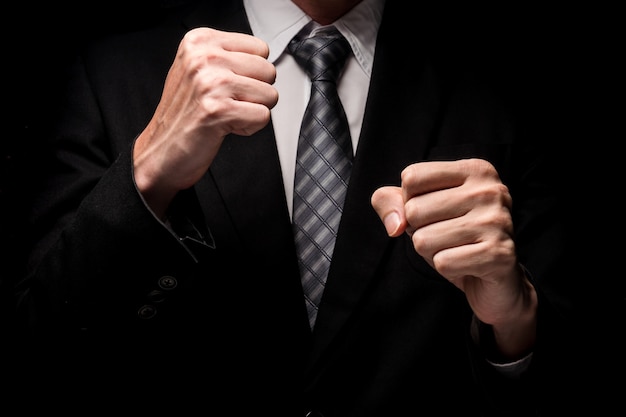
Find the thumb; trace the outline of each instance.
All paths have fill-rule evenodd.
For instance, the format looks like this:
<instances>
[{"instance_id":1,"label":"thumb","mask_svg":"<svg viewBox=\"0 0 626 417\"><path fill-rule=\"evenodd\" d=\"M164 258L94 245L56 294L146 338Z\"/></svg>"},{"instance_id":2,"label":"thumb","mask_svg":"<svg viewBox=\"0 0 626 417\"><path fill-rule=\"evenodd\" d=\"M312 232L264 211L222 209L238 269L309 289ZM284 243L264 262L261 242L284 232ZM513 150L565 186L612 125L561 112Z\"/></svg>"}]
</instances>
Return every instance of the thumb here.
<instances>
[{"instance_id":1,"label":"thumb","mask_svg":"<svg viewBox=\"0 0 626 417\"><path fill-rule=\"evenodd\" d=\"M407 224L404 209L404 202L401 188L393 186L384 186L375 190L371 197L371 204L383 223L387 232L390 237L395 237L400 235L405 231Z\"/></svg>"}]
</instances>

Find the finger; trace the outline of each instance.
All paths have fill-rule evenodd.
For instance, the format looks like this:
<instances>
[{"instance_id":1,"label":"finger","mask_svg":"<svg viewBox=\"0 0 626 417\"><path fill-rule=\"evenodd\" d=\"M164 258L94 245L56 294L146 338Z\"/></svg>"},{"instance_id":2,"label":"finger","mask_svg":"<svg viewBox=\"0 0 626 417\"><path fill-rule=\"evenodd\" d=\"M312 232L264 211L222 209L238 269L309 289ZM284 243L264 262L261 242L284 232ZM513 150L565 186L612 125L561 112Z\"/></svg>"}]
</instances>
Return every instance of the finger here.
<instances>
[{"instance_id":1,"label":"finger","mask_svg":"<svg viewBox=\"0 0 626 417\"><path fill-rule=\"evenodd\" d=\"M209 52L208 48L203 51L194 51L194 55L198 55L197 60L197 65L193 66L194 70L200 74L207 73L205 74L219 73L222 71L228 71L233 74L263 82L269 84L274 84L276 77L276 70L273 64L258 56L240 52L226 52L220 49L211 49Z\"/></svg>"},{"instance_id":2,"label":"finger","mask_svg":"<svg viewBox=\"0 0 626 417\"><path fill-rule=\"evenodd\" d=\"M411 231L438 222L463 216L469 212L472 208L473 204L472 200L467 198L463 192L459 192L460 188L444 189L412 197L406 201L405 208L405 214Z\"/></svg>"},{"instance_id":3,"label":"finger","mask_svg":"<svg viewBox=\"0 0 626 417\"><path fill-rule=\"evenodd\" d=\"M185 66L200 72L204 67L228 69L237 74L257 79L271 84L275 81L276 73L275 68L267 59L269 49L266 43L260 39L247 34L219 31L207 28L197 28L187 32L180 45L178 52L178 58L186 62Z\"/></svg>"},{"instance_id":4,"label":"finger","mask_svg":"<svg viewBox=\"0 0 626 417\"><path fill-rule=\"evenodd\" d=\"M477 277L486 282L497 283L501 276L505 276L516 266L515 248L512 240L505 238L501 240L489 240L450 248L437 252L432 259L433 266L440 274L453 283L461 283L463 278L469 276Z\"/></svg>"},{"instance_id":5,"label":"finger","mask_svg":"<svg viewBox=\"0 0 626 417\"><path fill-rule=\"evenodd\" d=\"M406 218L411 227L415 229L438 222L465 216L472 212L481 213L485 216L494 216L507 215L512 205L512 200L507 187L500 183L473 183L454 188L432 192L414 197L408 200L405 205Z\"/></svg>"},{"instance_id":6,"label":"finger","mask_svg":"<svg viewBox=\"0 0 626 417\"><path fill-rule=\"evenodd\" d=\"M236 52L243 52L265 58L269 57L269 47L266 42L254 36L245 33L222 31L206 27L199 27L191 30L186 33L181 44L187 44L191 45L191 49L198 49L210 44L214 44L227 51Z\"/></svg>"},{"instance_id":7,"label":"finger","mask_svg":"<svg viewBox=\"0 0 626 417\"><path fill-rule=\"evenodd\" d=\"M498 242L505 242L512 237L513 227L509 209L501 206L486 206L473 210L466 215L432 223L414 230L411 235L415 250L426 259L434 258L437 253L447 249L489 241ZM411 224L407 229L413 228Z\"/></svg>"},{"instance_id":8,"label":"finger","mask_svg":"<svg viewBox=\"0 0 626 417\"><path fill-rule=\"evenodd\" d=\"M243 136L250 136L258 131L268 124L270 119L270 109L265 105L242 101L235 101L231 110L226 116L226 120L230 127L230 131L235 134Z\"/></svg>"},{"instance_id":9,"label":"finger","mask_svg":"<svg viewBox=\"0 0 626 417\"><path fill-rule=\"evenodd\" d=\"M412 197L428 193L439 190L455 187L461 185L465 181L466 175L458 169L459 165L456 161L431 161L416 163L408 166L401 172L401 182L405 199L407 201Z\"/></svg>"},{"instance_id":10,"label":"finger","mask_svg":"<svg viewBox=\"0 0 626 417\"><path fill-rule=\"evenodd\" d=\"M402 195L402 188L393 186L384 186L375 190L371 197L371 204L374 209L383 223L387 232L390 237L397 237L405 231L407 224L404 212L404 201Z\"/></svg>"},{"instance_id":11,"label":"finger","mask_svg":"<svg viewBox=\"0 0 626 417\"><path fill-rule=\"evenodd\" d=\"M481 230L468 225L468 220L464 218L458 218L434 223L427 226L415 229L409 226L410 233L414 248L416 252L426 259L433 259L437 253L447 249L473 244L482 240Z\"/></svg>"},{"instance_id":12,"label":"finger","mask_svg":"<svg viewBox=\"0 0 626 417\"><path fill-rule=\"evenodd\" d=\"M274 83L276 76L275 66L267 61L269 54L269 46L261 39L248 34L233 32L224 32L212 30L209 35L219 38L217 44L225 51L229 52L222 57L225 61L226 66L237 74L257 79L272 84Z\"/></svg>"},{"instance_id":13,"label":"finger","mask_svg":"<svg viewBox=\"0 0 626 417\"><path fill-rule=\"evenodd\" d=\"M462 183L452 186L453 182L459 180L449 180L455 176L445 174L439 178L435 175L413 178L411 173L403 183L403 195L407 200L405 208L407 220L413 230L433 223L463 216L477 210L499 216L503 208L511 208L512 200L507 187L501 183L497 175L490 164L476 160L479 168L473 170L479 173L473 173L465 177ZM445 183L448 188L436 189L437 186L441 186ZM413 194L420 186L422 194ZM462 166L467 161L462 161L457 167ZM427 183L429 178L435 178L431 183ZM427 188L433 191L424 192Z\"/></svg>"},{"instance_id":14,"label":"finger","mask_svg":"<svg viewBox=\"0 0 626 417\"><path fill-rule=\"evenodd\" d=\"M236 74L262 81L269 84L274 84L276 77L276 71L275 66L265 59L259 56L240 52L232 52L226 56L227 62L227 66Z\"/></svg>"},{"instance_id":15,"label":"finger","mask_svg":"<svg viewBox=\"0 0 626 417\"><path fill-rule=\"evenodd\" d=\"M413 164L404 169L401 175L403 188L406 200L413 196L435 191L459 186L465 183L468 179L473 177L480 178L487 178L499 180L497 172L493 166L487 161L480 159L462 159L464 160L446 161L430 161Z\"/></svg>"},{"instance_id":16,"label":"finger","mask_svg":"<svg viewBox=\"0 0 626 417\"><path fill-rule=\"evenodd\" d=\"M232 98L235 100L261 104L271 109L278 103L278 91L270 84L254 79L246 77L237 76L230 89Z\"/></svg>"},{"instance_id":17,"label":"finger","mask_svg":"<svg viewBox=\"0 0 626 417\"><path fill-rule=\"evenodd\" d=\"M222 97L213 94L204 96L202 105L208 110L204 112L202 125L221 136L232 133L244 136L248 136L256 132L269 123L270 117L270 109L267 105L248 101Z\"/></svg>"},{"instance_id":18,"label":"finger","mask_svg":"<svg viewBox=\"0 0 626 417\"><path fill-rule=\"evenodd\" d=\"M271 85L265 82L255 79L235 74L227 70L210 68L204 71L197 76L197 84L196 88L200 94L203 101L207 100L206 104L212 104L209 100L234 100L260 104L264 105L269 108L274 107L278 100L278 91ZM207 111L215 108L211 106L206 106Z\"/></svg>"},{"instance_id":19,"label":"finger","mask_svg":"<svg viewBox=\"0 0 626 417\"><path fill-rule=\"evenodd\" d=\"M212 30L218 33L214 34L220 37L220 44L225 50L232 51L242 52L254 55L256 55L265 59L269 56L269 47L267 43L259 38L252 35L239 32L231 32Z\"/></svg>"}]
</instances>

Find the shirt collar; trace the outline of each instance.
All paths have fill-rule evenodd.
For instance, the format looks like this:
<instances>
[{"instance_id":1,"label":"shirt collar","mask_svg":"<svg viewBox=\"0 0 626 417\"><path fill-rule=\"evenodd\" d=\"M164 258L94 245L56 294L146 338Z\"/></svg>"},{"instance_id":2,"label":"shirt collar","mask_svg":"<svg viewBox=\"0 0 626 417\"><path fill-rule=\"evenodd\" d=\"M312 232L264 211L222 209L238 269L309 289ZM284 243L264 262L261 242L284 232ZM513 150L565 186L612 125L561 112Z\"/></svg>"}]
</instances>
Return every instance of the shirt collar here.
<instances>
[{"instance_id":1,"label":"shirt collar","mask_svg":"<svg viewBox=\"0 0 626 417\"><path fill-rule=\"evenodd\" d=\"M275 63L285 50L289 41L308 24L313 20L291 1L287 0L243 0L253 34L268 43L270 51L269 61ZM334 26L343 34L350 44L354 55L359 64L367 74L371 75L377 32L381 20L385 0L362 0L359 4L335 22ZM313 21L311 29L317 27Z\"/></svg>"}]
</instances>

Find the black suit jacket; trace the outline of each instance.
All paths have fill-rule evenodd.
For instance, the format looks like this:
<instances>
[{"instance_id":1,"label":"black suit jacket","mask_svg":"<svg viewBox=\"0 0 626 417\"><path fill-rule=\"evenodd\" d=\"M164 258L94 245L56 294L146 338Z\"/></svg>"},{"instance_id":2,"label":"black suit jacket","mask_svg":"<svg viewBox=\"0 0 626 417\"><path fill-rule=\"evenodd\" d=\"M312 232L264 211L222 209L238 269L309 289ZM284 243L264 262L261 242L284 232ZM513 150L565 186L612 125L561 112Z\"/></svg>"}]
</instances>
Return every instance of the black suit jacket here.
<instances>
[{"instance_id":1,"label":"black suit jacket","mask_svg":"<svg viewBox=\"0 0 626 417\"><path fill-rule=\"evenodd\" d=\"M123 398L138 407L201 407L236 416L258 411L272 415L300 415L311 409L325 416L382 416L460 413L464 415L533 415L538 397L533 376L543 357L550 358L550 338L554 338L560 302L554 289L561 285L564 249L551 174L535 140L530 140L511 112L513 102L497 95L471 61L481 56L458 54L451 37L437 32L425 11L413 21L398 1L388 0L380 29L366 111L330 273L313 335L308 328L278 155L271 123L248 138L229 134L207 174L195 186L178 194L164 225L148 209L133 184L131 155L133 140L150 120L181 37L191 28L201 26L251 33L241 2L199 2L198 8L184 8L153 28L100 41L84 51L71 71L53 131L54 159L46 171L44 188L33 207L34 235L30 273L20 289L19 307L27 321L29 361L43 392L75 392L97 404L118 406ZM398 184L401 169L416 161L481 157L493 162L512 194L516 241L520 260L531 273L540 292L540 328L547 336L539 341L530 372L520 380L510 380L496 374L470 339L471 312L462 293L439 275L414 251L408 237L389 238L370 204L371 193L381 185ZM70 374L69 383L57 381L55 375Z\"/></svg>"}]
</instances>

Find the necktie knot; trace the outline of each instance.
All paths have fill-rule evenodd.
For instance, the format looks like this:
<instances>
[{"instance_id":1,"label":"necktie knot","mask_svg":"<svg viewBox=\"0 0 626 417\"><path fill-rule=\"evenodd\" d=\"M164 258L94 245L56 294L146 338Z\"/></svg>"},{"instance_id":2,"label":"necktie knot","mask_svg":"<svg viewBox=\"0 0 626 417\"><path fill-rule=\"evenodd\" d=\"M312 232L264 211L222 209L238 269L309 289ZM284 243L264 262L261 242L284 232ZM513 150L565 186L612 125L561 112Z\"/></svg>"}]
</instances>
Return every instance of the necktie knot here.
<instances>
[{"instance_id":1,"label":"necktie knot","mask_svg":"<svg viewBox=\"0 0 626 417\"><path fill-rule=\"evenodd\" d=\"M313 37L306 38L294 37L288 45L289 52L292 54L298 63L305 71L312 81L327 81L336 82L345 62L346 57L350 51L350 45L337 29L333 28L330 30L321 32Z\"/></svg>"}]
</instances>

